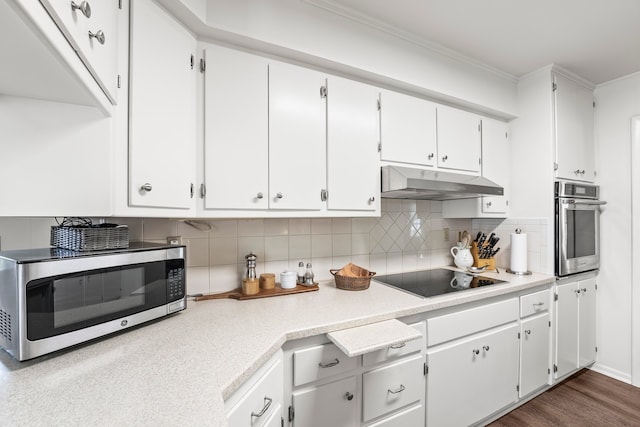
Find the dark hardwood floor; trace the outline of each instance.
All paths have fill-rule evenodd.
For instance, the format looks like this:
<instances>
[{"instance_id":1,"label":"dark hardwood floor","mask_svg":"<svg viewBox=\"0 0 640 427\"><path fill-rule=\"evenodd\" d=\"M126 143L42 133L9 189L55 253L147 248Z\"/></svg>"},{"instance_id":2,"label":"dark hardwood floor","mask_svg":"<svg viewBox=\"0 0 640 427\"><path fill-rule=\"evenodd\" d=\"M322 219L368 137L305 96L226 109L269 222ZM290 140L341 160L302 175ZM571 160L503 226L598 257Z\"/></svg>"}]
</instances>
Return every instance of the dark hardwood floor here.
<instances>
[{"instance_id":1,"label":"dark hardwood floor","mask_svg":"<svg viewBox=\"0 0 640 427\"><path fill-rule=\"evenodd\" d=\"M578 426L582 427L591 426L640 426L640 388L635 387L590 370L584 369L551 389L490 424L491 427L515 427Z\"/></svg>"}]
</instances>

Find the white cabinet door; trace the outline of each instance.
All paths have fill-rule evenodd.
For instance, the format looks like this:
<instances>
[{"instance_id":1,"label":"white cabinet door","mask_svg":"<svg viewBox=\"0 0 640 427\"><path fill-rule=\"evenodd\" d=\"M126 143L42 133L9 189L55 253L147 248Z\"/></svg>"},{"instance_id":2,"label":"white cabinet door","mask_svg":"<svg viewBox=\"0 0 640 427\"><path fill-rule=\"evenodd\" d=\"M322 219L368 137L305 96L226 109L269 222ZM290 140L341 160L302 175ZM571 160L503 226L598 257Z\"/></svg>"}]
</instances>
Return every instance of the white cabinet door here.
<instances>
[{"instance_id":1,"label":"white cabinet door","mask_svg":"<svg viewBox=\"0 0 640 427\"><path fill-rule=\"evenodd\" d=\"M195 37L153 1L132 1L131 5L129 155L129 204L135 206L175 208L187 210L194 206L192 189L195 184L196 108L196 73L192 65L196 47Z\"/></svg>"},{"instance_id":2,"label":"white cabinet door","mask_svg":"<svg viewBox=\"0 0 640 427\"><path fill-rule=\"evenodd\" d=\"M593 182L595 178L594 123L593 98L593 91L565 77L554 74L555 91L554 95L555 105L556 161L558 168L556 172L556 177L561 178Z\"/></svg>"},{"instance_id":3,"label":"white cabinet door","mask_svg":"<svg viewBox=\"0 0 640 427\"><path fill-rule=\"evenodd\" d=\"M439 346L427 351L427 426L460 426L473 424L517 400L518 364L518 326L514 324L495 329L488 333L475 335L452 344Z\"/></svg>"},{"instance_id":4,"label":"white cabinet door","mask_svg":"<svg viewBox=\"0 0 640 427\"><path fill-rule=\"evenodd\" d=\"M510 175L510 149L508 135L508 124L503 122L486 118L482 118L482 176L502 186L505 191L503 196L482 196L482 212L486 214L508 214L508 208L509 187Z\"/></svg>"},{"instance_id":5,"label":"white cabinet door","mask_svg":"<svg viewBox=\"0 0 640 427\"><path fill-rule=\"evenodd\" d=\"M480 118L475 115L462 110L443 106L438 106L437 111L437 147L438 155L437 164L439 168L453 169L474 172L478 173L480 171L481 137Z\"/></svg>"},{"instance_id":6,"label":"white cabinet door","mask_svg":"<svg viewBox=\"0 0 640 427\"><path fill-rule=\"evenodd\" d=\"M81 58L111 102L115 104L117 97L117 56L118 34L118 18L119 8L117 0L105 0L89 2L81 1L74 2L67 0L40 0L47 10L54 19L65 36ZM72 4L79 6L75 9Z\"/></svg>"},{"instance_id":7,"label":"white cabinet door","mask_svg":"<svg viewBox=\"0 0 640 427\"><path fill-rule=\"evenodd\" d=\"M378 113L377 108L378 90L371 86L336 77L330 77L328 81L327 112L327 182L328 194L327 207L331 210L353 210L374 211L380 206L380 167L377 148L378 142Z\"/></svg>"},{"instance_id":8,"label":"white cabinet door","mask_svg":"<svg viewBox=\"0 0 640 427\"><path fill-rule=\"evenodd\" d=\"M583 367L591 363L595 362L596 358L596 278L590 278L579 282L580 294L579 321L579 367Z\"/></svg>"},{"instance_id":9,"label":"white cabinet door","mask_svg":"<svg viewBox=\"0 0 640 427\"><path fill-rule=\"evenodd\" d=\"M435 104L421 99L390 91L383 91L380 96L381 108L380 112L381 160L385 161L398 162L420 165L431 166L436 165L436 108Z\"/></svg>"},{"instance_id":10,"label":"white cabinet door","mask_svg":"<svg viewBox=\"0 0 640 427\"><path fill-rule=\"evenodd\" d=\"M352 376L347 378L320 386L295 391L292 395L292 400L294 412L293 427L352 427L358 425L358 410L356 394L356 377Z\"/></svg>"},{"instance_id":11,"label":"white cabinet door","mask_svg":"<svg viewBox=\"0 0 640 427\"><path fill-rule=\"evenodd\" d=\"M306 210L320 210L324 204L321 198L321 192L326 189L326 106L325 99L322 95L322 88L326 86L326 79L324 75L316 71L278 62L270 62L269 75L269 209Z\"/></svg>"},{"instance_id":12,"label":"white cabinet door","mask_svg":"<svg viewBox=\"0 0 640 427\"><path fill-rule=\"evenodd\" d=\"M524 319L521 323L520 332L520 387L519 396L523 397L547 384L549 380L550 366L550 337L549 312Z\"/></svg>"},{"instance_id":13,"label":"white cabinet door","mask_svg":"<svg viewBox=\"0 0 640 427\"><path fill-rule=\"evenodd\" d=\"M367 422L373 419L416 402L423 402L425 397L424 358L421 354L417 355L386 365L363 374L363 421Z\"/></svg>"},{"instance_id":14,"label":"white cabinet door","mask_svg":"<svg viewBox=\"0 0 640 427\"><path fill-rule=\"evenodd\" d=\"M558 298L556 304L556 355L555 359L556 371L556 378L562 377L578 368L578 317L579 297L578 288L576 283L569 283L557 286L557 292Z\"/></svg>"},{"instance_id":15,"label":"white cabinet door","mask_svg":"<svg viewBox=\"0 0 640 427\"><path fill-rule=\"evenodd\" d=\"M268 63L264 58L213 45L207 45L205 52L208 64L205 75L205 123L204 178L206 189L204 204L205 209L268 209L268 189L269 152L268 129Z\"/></svg>"}]
</instances>

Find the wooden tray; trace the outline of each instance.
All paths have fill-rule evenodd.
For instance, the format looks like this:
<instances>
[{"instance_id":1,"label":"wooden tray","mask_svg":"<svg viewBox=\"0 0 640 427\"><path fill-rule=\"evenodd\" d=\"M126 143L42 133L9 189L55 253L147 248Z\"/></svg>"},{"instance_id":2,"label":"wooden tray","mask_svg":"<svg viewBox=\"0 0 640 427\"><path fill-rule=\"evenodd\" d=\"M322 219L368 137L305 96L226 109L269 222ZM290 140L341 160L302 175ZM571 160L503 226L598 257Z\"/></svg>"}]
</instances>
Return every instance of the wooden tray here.
<instances>
[{"instance_id":1,"label":"wooden tray","mask_svg":"<svg viewBox=\"0 0 640 427\"><path fill-rule=\"evenodd\" d=\"M300 293L306 292L317 291L319 290L318 282L311 286L296 285L296 287L291 289L282 289L277 282L275 288L271 289L260 289L257 294L247 295L242 294L242 287L235 290L222 293L202 295L202 296L195 297L195 301L200 301L212 299L225 299L229 298L239 300L246 300L263 298Z\"/></svg>"}]
</instances>

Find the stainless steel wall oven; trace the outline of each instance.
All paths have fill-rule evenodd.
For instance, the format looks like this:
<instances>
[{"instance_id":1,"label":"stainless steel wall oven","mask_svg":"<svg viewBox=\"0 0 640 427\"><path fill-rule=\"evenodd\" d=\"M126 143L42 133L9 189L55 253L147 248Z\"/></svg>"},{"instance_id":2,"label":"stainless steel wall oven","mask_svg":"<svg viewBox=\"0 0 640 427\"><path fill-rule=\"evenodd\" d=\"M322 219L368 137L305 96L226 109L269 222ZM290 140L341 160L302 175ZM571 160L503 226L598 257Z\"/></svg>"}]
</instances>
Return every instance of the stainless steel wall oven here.
<instances>
[{"instance_id":1,"label":"stainless steel wall oven","mask_svg":"<svg viewBox=\"0 0 640 427\"><path fill-rule=\"evenodd\" d=\"M555 275L561 277L592 270L598 269L600 264L599 232L600 228L600 209L606 202L599 200L599 187L593 184L564 181L555 181Z\"/></svg>"}]
</instances>

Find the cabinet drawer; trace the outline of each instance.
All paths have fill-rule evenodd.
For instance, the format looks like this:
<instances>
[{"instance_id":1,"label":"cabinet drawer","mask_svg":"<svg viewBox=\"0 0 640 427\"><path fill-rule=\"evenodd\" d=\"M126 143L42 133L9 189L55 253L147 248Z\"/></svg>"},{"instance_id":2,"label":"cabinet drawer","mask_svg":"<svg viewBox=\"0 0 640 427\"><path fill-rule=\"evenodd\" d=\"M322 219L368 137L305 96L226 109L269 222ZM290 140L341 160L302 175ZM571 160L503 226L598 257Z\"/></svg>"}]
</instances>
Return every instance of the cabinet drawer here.
<instances>
[{"instance_id":1,"label":"cabinet drawer","mask_svg":"<svg viewBox=\"0 0 640 427\"><path fill-rule=\"evenodd\" d=\"M228 410L227 415L228 423L230 427L254 427L263 426L268 420L272 419L272 414L280 409L282 405L283 387L283 363L280 357L256 382L234 406Z\"/></svg>"},{"instance_id":2,"label":"cabinet drawer","mask_svg":"<svg viewBox=\"0 0 640 427\"><path fill-rule=\"evenodd\" d=\"M356 368L357 364L357 357L349 358L334 344L325 344L293 352L294 370L294 386L298 386L324 378L349 371Z\"/></svg>"},{"instance_id":3,"label":"cabinet drawer","mask_svg":"<svg viewBox=\"0 0 640 427\"><path fill-rule=\"evenodd\" d=\"M422 338L415 340L409 341L405 343L388 347L388 348L368 353L363 355L363 366L369 366L389 360L393 360L421 350L426 347L425 337L426 335L426 327L425 322L421 322L410 325L410 326L417 330L422 334Z\"/></svg>"},{"instance_id":4,"label":"cabinet drawer","mask_svg":"<svg viewBox=\"0 0 640 427\"><path fill-rule=\"evenodd\" d=\"M425 411L423 403L412 407L379 421L369 425L366 427L396 427L419 426L424 425L425 421Z\"/></svg>"},{"instance_id":5,"label":"cabinet drawer","mask_svg":"<svg viewBox=\"0 0 640 427\"><path fill-rule=\"evenodd\" d=\"M526 317L531 315L548 311L550 304L550 292L549 289L521 296L520 299L520 317Z\"/></svg>"},{"instance_id":6,"label":"cabinet drawer","mask_svg":"<svg viewBox=\"0 0 640 427\"><path fill-rule=\"evenodd\" d=\"M432 346L511 322L517 320L518 316L518 298L513 298L508 300L502 301L452 313L445 315L432 318L427 320L427 346Z\"/></svg>"},{"instance_id":7,"label":"cabinet drawer","mask_svg":"<svg viewBox=\"0 0 640 427\"><path fill-rule=\"evenodd\" d=\"M405 360L400 361L390 365L367 372L363 374L363 420L367 421L389 412L418 401L423 400L425 391L424 364L424 357L420 354Z\"/></svg>"}]
</instances>

